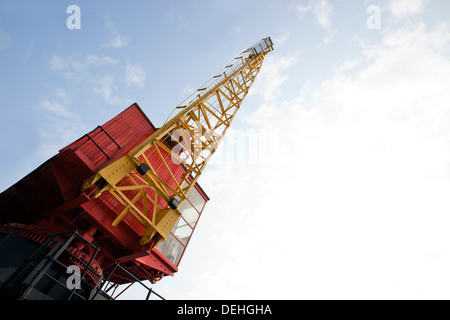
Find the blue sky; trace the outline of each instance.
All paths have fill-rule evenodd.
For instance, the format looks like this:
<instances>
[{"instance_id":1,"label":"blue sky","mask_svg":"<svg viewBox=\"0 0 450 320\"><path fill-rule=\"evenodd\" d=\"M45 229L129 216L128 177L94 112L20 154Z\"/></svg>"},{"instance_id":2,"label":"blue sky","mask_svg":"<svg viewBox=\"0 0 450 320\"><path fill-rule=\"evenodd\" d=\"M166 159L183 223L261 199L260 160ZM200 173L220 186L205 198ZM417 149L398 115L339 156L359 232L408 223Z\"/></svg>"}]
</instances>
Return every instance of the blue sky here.
<instances>
[{"instance_id":1,"label":"blue sky","mask_svg":"<svg viewBox=\"0 0 450 320\"><path fill-rule=\"evenodd\" d=\"M275 49L268 57L227 138L200 179L202 185L211 198L175 277L162 280L154 289L169 298L305 299L312 298L448 298L450 257L449 244L450 139L448 102L450 98L450 4L445 0L405 0L205 1L19 1L0 0L0 116L1 190L5 189L71 142L137 102L157 127L163 123L171 110L245 49L262 38L272 36ZM66 8L74 3L81 9L81 30L68 30ZM379 11L379 28L370 29L366 21L372 16L366 10L374 4Z\"/></svg>"}]
</instances>

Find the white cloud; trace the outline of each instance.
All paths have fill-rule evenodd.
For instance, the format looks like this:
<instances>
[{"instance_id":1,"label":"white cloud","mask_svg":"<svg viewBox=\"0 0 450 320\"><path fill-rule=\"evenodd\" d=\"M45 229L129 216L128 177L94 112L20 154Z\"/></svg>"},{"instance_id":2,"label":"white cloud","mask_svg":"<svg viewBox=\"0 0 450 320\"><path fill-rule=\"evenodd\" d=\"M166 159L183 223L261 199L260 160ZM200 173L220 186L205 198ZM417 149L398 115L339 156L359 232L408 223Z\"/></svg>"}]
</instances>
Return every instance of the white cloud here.
<instances>
[{"instance_id":1,"label":"white cloud","mask_svg":"<svg viewBox=\"0 0 450 320\"><path fill-rule=\"evenodd\" d=\"M139 87L143 87L145 84L146 77L146 73L139 65L135 65L128 63L127 62L126 68L125 79L126 83L130 86L135 85Z\"/></svg>"},{"instance_id":2,"label":"white cloud","mask_svg":"<svg viewBox=\"0 0 450 320\"><path fill-rule=\"evenodd\" d=\"M97 77L92 89L95 93L99 94L109 105L118 105L122 103L124 99L119 96L117 90L117 85L118 81L115 76L111 75L106 75L101 77Z\"/></svg>"},{"instance_id":3,"label":"white cloud","mask_svg":"<svg viewBox=\"0 0 450 320\"><path fill-rule=\"evenodd\" d=\"M351 70L358 66L361 62L359 59L354 59L356 60L346 61L342 63L338 66L337 65L336 71L339 72L343 72Z\"/></svg>"},{"instance_id":4,"label":"white cloud","mask_svg":"<svg viewBox=\"0 0 450 320\"><path fill-rule=\"evenodd\" d=\"M315 15L317 20L319 24L320 25L327 30L330 30L331 26L331 23L332 7L328 1L324 0L318 0L315 2L314 9Z\"/></svg>"},{"instance_id":5,"label":"white cloud","mask_svg":"<svg viewBox=\"0 0 450 320\"><path fill-rule=\"evenodd\" d=\"M46 129L42 129L38 130L38 145L36 149L36 156L43 161L54 155L64 146L78 138L83 132L87 130L86 126L80 121L80 117L71 108L72 101L66 91L58 88L52 96L41 100L38 104L38 107L45 113Z\"/></svg>"},{"instance_id":6,"label":"white cloud","mask_svg":"<svg viewBox=\"0 0 450 320\"><path fill-rule=\"evenodd\" d=\"M48 98L41 100L39 104L42 109L49 111L52 115L65 118L74 118L75 116L73 112L68 109L69 100L65 91L61 89L57 89L54 98Z\"/></svg>"},{"instance_id":7,"label":"white cloud","mask_svg":"<svg viewBox=\"0 0 450 320\"><path fill-rule=\"evenodd\" d=\"M125 46L129 44L129 40L127 36L120 34L116 26L109 17L105 17L105 22L107 29L110 33L112 37L111 39L107 41L102 44L103 47L114 48L119 48Z\"/></svg>"},{"instance_id":8,"label":"white cloud","mask_svg":"<svg viewBox=\"0 0 450 320\"><path fill-rule=\"evenodd\" d=\"M81 58L71 57L62 57L55 55L50 59L50 70L61 73L69 82L79 84L87 85L88 89L101 96L109 105L116 105L124 103L129 99L123 98L124 90L119 93L118 88L124 88L123 84L129 88L134 86L141 87L145 86L146 74L145 70L137 64L128 62L123 63L107 55L99 55L87 54ZM46 106L51 109L51 103ZM125 73L122 68L125 67Z\"/></svg>"},{"instance_id":9,"label":"white cloud","mask_svg":"<svg viewBox=\"0 0 450 320\"><path fill-rule=\"evenodd\" d=\"M413 0L415 1L407 0L392 0L389 5L389 8L391 13L394 17L401 18L413 15L415 15L423 13L424 8L426 4L426 0Z\"/></svg>"},{"instance_id":10,"label":"white cloud","mask_svg":"<svg viewBox=\"0 0 450 320\"><path fill-rule=\"evenodd\" d=\"M316 20L319 25L329 32L331 32L332 25L331 20L333 9L332 5L326 0L311 0L308 6L301 5L297 5L296 9L301 15L307 12L312 11Z\"/></svg>"},{"instance_id":11,"label":"white cloud","mask_svg":"<svg viewBox=\"0 0 450 320\"><path fill-rule=\"evenodd\" d=\"M274 43L276 46L280 46L284 44L290 37L290 33L288 32L287 32L282 35L277 37L274 37L273 39Z\"/></svg>"},{"instance_id":12,"label":"white cloud","mask_svg":"<svg viewBox=\"0 0 450 320\"><path fill-rule=\"evenodd\" d=\"M194 89L189 85L185 85L187 86L184 86L182 90L182 94L187 95L191 95L194 91L195 93L195 89Z\"/></svg>"},{"instance_id":13,"label":"white cloud","mask_svg":"<svg viewBox=\"0 0 450 320\"><path fill-rule=\"evenodd\" d=\"M118 34L120 35L116 35L111 39L107 42L103 43L104 48L105 47L114 48L119 48L124 46L128 44L129 42L128 38L125 36Z\"/></svg>"},{"instance_id":14,"label":"white cloud","mask_svg":"<svg viewBox=\"0 0 450 320\"><path fill-rule=\"evenodd\" d=\"M172 298L227 299L387 299L448 298L450 255L447 250L450 237L448 232L450 204L448 197L450 190L450 138L448 102L450 98L450 58L442 53L450 47L449 28L442 25L433 31L427 31L424 26L402 29L386 35L382 43L371 48L369 66L354 76L337 75L322 84L321 88L290 101L269 99L250 119L252 124L268 135L279 136L274 152L266 152L263 165L231 164L207 168L200 182L212 199L198 225L176 281L183 277L186 290L171 290L169 278L159 285L159 290ZM286 80L282 63L277 71L270 71ZM268 58L262 68L270 69L277 62ZM197 286L198 282L210 284Z\"/></svg>"},{"instance_id":15,"label":"white cloud","mask_svg":"<svg viewBox=\"0 0 450 320\"><path fill-rule=\"evenodd\" d=\"M287 57L280 56L274 57L268 56L266 59L270 62L267 62L264 69L262 69L256 80L257 84L253 87L249 94L261 94L266 102L272 101L281 95L281 90L282 84L286 81L287 77L282 73L290 67L296 62L296 58L293 56L285 56Z\"/></svg>"},{"instance_id":16,"label":"white cloud","mask_svg":"<svg viewBox=\"0 0 450 320\"><path fill-rule=\"evenodd\" d=\"M312 8L311 4L310 4L306 6L300 5L297 6L296 9L299 13L303 13L307 12Z\"/></svg>"},{"instance_id":17,"label":"white cloud","mask_svg":"<svg viewBox=\"0 0 450 320\"><path fill-rule=\"evenodd\" d=\"M58 72L62 72L66 78L73 80L81 77L85 77L86 73L90 72L92 68L98 68L116 65L119 62L109 56L103 55L100 56L96 55L88 54L81 58L67 57L61 57L54 54L50 60L50 67L52 71Z\"/></svg>"}]
</instances>

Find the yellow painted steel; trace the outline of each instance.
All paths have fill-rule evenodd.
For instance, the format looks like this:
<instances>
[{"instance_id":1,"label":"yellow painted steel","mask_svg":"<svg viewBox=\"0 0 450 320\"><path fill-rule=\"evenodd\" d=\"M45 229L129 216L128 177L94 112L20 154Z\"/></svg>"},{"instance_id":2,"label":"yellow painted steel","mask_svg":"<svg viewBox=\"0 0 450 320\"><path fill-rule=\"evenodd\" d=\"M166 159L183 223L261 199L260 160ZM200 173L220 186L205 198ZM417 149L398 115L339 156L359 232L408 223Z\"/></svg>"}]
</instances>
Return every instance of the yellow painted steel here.
<instances>
[{"instance_id":1,"label":"yellow painted steel","mask_svg":"<svg viewBox=\"0 0 450 320\"><path fill-rule=\"evenodd\" d=\"M243 52L220 72L172 111L179 110L178 114L169 119L156 131L126 155L103 168L83 186L83 191L96 183L102 186L94 196L98 197L102 192L108 192L123 205L123 210L114 221L112 225L116 226L128 213L146 228L140 245L152 244L150 249L166 239L181 214L178 209L194 186L211 157L228 129L261 68L265 55L273 50L273 44L270 38L265 38ZM157 153L177 188L172 187L158 175L145 155L147 151ZM186 170L182 177L181 181L177 181L162 154L162 150L171 154L172 160L183 164ZM134 186L116 186L123 178L133 176ZM148 170L144 175L138 175L136 168L142 164L146 165ZM163 208L157 207L157 200L158 196L163 198L168 204ZM128 198L123 191L132 190L138 191L132 199ZM169 138L177 145L171 149L162 141ZM152 199L147 192L148 189L154 190L156 199ZM144 205L143 210L139 209L136 204L142 198ZM170 199L178 199L178 205L169 206ZM153 205L153 212L149 212L147 204L149 200Z\"/></svg>"}]
</instances>

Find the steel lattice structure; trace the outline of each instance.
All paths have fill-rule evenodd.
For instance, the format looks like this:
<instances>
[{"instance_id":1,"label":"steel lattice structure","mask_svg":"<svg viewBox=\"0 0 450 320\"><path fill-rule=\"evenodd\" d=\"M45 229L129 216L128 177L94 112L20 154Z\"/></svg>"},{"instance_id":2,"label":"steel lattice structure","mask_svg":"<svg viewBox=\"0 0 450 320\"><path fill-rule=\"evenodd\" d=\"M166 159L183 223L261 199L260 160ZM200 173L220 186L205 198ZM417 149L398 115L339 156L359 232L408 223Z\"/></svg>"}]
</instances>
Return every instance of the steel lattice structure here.
<instances>
[{"instance_id":1,"label":"steel lattice structure","mask_svg":"<svg viewBox=\"0 0 450 320\"><path fill-rule=\"evenodd\" d=\"M235 117L258 74L267 53L273 50L273 44L270 38L265 38L243 52L215 76L186 100L191 100L186 104L182 103L173 110L179 112L165 122L162 126L126 155L103 168L84 184L83 191L93 190L94 197L99 197L106 192L122 205L123 209L113 222L114 227L130 214L145 228L141 238L141 245L146 245L150 250L166 239L181 214L178 209L186 199ZM150 155L159 157L170 176L172 183L167 183L152 166L148 159ZM168 161L180 162L185 169L180 180L172 170Z\"/></svg>"}]
</instances>

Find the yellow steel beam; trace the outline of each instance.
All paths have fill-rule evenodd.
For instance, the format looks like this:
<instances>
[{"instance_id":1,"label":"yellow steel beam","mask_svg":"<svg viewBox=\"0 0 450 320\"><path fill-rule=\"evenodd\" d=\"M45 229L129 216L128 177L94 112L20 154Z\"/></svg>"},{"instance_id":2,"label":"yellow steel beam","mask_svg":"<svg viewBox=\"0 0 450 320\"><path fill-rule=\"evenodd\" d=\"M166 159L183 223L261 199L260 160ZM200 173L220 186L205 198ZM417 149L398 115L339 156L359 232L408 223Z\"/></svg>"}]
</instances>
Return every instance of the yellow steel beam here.
<instances>
[{"instance_id":1,"label":"yellow steel beam","mask_svg":"<svg viewBox=\"0 0 450 320\"><path fill-rule=\"evenodd\" d=\"M112 225L117 225L129 213L146 228L141 241L141 245L151 244L151 249L167 237L181 214L178 208L185 200L197 181L209 160L215 152L218 144L223 138L261 68L265 55L274 49L270 38L266 38L244 52L221 72L198 90L193 96L193 100L186 105L177 107L179 113L167 121L157 130L126 155L104 167L82 187L86 189L101 180L102 186L95 196L97 197L103 192L109 192L124 208L114 221ZM174 188L161 178L146 156L147 151L156 153L175 184ZM175 130L181 130L188 139L177 141L184 153L184 159L164 144L163 139L173 137ZM185 166L186 172L179 182L163 157L162 149ZM144 175L140 177L136 167L146 164L149 169ZM120 182L127 177L136 185L121 186ZM159 196L168 203L164 208L157 207ZM169 202L176 197L178 201L178 207L169 206ZM147 198L154 204L153 212L149 213ZM149 198L146 190L153 190L155 194L155 199ZM143 203L143 212L138 208L137 204L142 197ZM128 192L128 196L123 191Z\"/></svg>"}]
</instances>

